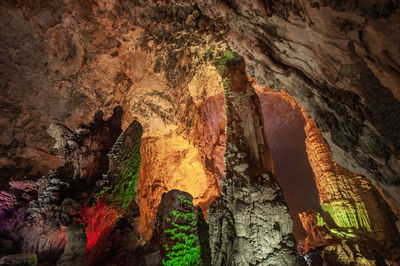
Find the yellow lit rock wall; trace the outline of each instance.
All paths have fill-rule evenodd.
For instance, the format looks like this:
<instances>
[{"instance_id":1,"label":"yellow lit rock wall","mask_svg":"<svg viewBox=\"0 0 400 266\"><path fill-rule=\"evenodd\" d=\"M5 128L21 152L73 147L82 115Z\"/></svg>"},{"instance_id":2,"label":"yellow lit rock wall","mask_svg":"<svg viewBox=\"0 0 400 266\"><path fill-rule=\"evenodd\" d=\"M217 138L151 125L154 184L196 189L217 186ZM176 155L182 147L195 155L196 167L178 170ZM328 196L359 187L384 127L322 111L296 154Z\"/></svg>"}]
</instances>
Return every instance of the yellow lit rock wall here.
<instances>
[{"instance_id":1,"label":"yellow lit rock wall","mask_svg":"<svg viewBox=\"0 0 400 266\"><path fill-rule=\"evenodd\" d=\"M142 163L137 185L138 197L138 202L140 213L138 228L146 241L151 237L158 206L163 193L176 189L190 193L194 198L193 202L195 206L200 206L205 214L209 206L220 193L220 186L219 181L223 176L225 168L223 159L225 148L225 127L226 121L225 117L223 91L219 75L211 65L204 65L193 78L186 88L188 93L187 98L189 102L186 111L178 113L179 119L185 122L162 134L152 134L151 131L143 137L141 149Z\"/></svg>"}]
</instances>

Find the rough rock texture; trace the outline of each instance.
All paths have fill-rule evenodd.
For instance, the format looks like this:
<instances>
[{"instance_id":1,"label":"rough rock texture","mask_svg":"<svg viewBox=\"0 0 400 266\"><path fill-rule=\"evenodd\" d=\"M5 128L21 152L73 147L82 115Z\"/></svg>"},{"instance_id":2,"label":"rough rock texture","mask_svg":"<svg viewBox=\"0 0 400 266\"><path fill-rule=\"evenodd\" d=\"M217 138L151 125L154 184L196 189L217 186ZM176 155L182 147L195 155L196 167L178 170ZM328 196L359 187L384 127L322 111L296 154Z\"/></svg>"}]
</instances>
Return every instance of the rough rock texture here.
<instances>
[{"instance_id":1,"label":"rough rock texture","mask_svg":"<svg viewBox=\"0 0 400 266\"><path fill-rule=\"evenodd\" d=\"M232 258L233 247L236 236L232 214L226 207L224 204L222 197L217 197L208 209L207 222L209 226L210 236L211 259L212 257L211 265L230 265Z\"/></svg>"},{"instance_id":2,"label":"rough rock texture","mask_svg":"<svg viewBox=\"0 0 400 266\"><path fill-rule=\"evenodd\" d=\"M38 265L38 260L36 254L32 253L27 253L23 254L20 254L8 255L0 259L0 265L17 266L22 266L20 265L27 266L34 266Z\"/></svg>"},{"instance_id":3,"label":"rough rock texture","mask_svg":"<svg viewBox=\"0 0 400 266\"><path fill-rule=\"evenodd\" d=\"M83 266L87 265L86 262L86 246L87 242L86 240L85 229L82 225L78 224L73 224L67 227L66 236L67 239L63 254L61 256L60 260L57 261L57 266L71 266L69 265Z\"/></svg>"},{"instance_id":4,"label":"rough rock texture","mask_svg":"<svg viewBox=\"0 0 400 266\"><path fill-rule=\"evenodd\" d=\"M87 125L80 124L74 133L62 124L51 124L47 131L49 135L53 137L56 141L54 148L58 150L58 155L64 164L74 169L73 178L75 179L79 178L86 179L89 185L93 179L98 178L101 174L107 171L108 161L107 154L110 150L116 139L121 133L121 120L123 112L121 107L116 107L113 112L113 116L106 121L103 120L103 113L100 111L95 114L94 121Z\"/></svg>"},{"instance_id":5,"label":"rough rock texture","mask_svg":"<svg viewBox=\"0 0 400 266\"><path fill-rule=\"evenodd\" d=\"M319 191L321 207L334 222L334 226L344 229L356 230L356 234L370 234L372 238L379 240L398 238L398 233L395 224L396 218L391 211L381 196L370 181L362 176L354 174L334 162L331 156L331 153L320 132L312 119L308 119L305 128L307 136L306 143L309 160L314 172L316 184Z\"/></svg>"},{"instance_id":6,"label":"rough rock texture","mask_svg":"<svg viewBox=\"0 0 400 266\"><path fill-rule=\"evenodd\" d=\"M327 246L336 244L341 241L332 234L322 221L322 218L319 213L314 210L308 210L299 214L300 220L302 224L304 229L307 233L307 237L303 240L298 242L297 248L299 252L303 254L308 253L312 249L323 246Z\"/></svg>"},{"instance_id":7,"label":"rough rock texture","mask_svg":"<svg viewBox=\"0 0 400 266\"><path fill-rule=\"evenodd\" d=\"M27 208L24 220L20 225L20 229L18 233L23 239L22 251L28 253L36 253L40 262L53 262L57 261L63 251L66 242L65 233L65 226L72 222L70 215L70 211L76 211L80 204L67 197L70 184L61 180L67 175L63 168L55 171L51 171L48 175L39 179L38 198L30 202L29 207Z\"/></svg>"},{"instance_id":8,"label":"rough rock texture","mask_svg":"<svg viewBox=\"0 0 400 266\"><path fill-rule=\"evenodd\" d=\"M315 120L332 150L335 161L353 172L367 176L383 188L385 194L400 203L399 174L400 176L399 137L400 131L399 74L400 56L398 48L399 36L393 34L399 26L399 2L386 0L380 1L297 1L277 0L271 1L271 16L266 15L264 1L224 1L206 0L199 4L200 10L207 16L226 24L227 30L226 38L231 48L243 56L247 64L247 73L261 84L267 83L271 88L277 90L284 89L300 103ZM398 205L393 205L394 211L399 214Z\"/></svg>"},{"instance_id":9,"label":"rough rock texture","mask_svg":"<svg viewBox=\"0 0 400 266\"><path fill-rule=\"evenodd\" d=\"M194 204L201 207L205 213L209 205L219 194L219 181L223 176L224 168L223 155L225 148L225 115L221 80L214 66L208 64L199 70L188 86L190 101L189 105L196 109L193 113L187 114L188 118L192 117L190 123L185 128L188 134L173 132L160 136L144 137L141 153L143 160L138 185L139 197L138 201L141 212L139 223L139 229L143 234L144 239L148 240L151 236L156 210L162 194L173 189L178 189L190 193L194 198Z\"/></svg>"},{"instance_id":10,"label":"rough rock texture","mask_svg":"<svg viewBox=\"0 0 400 266\"><path fill-rule=\"evenodd\" d=\"M298 263L296 255L294 238L292 234L292 220L290 216L281 191L273 175L271 155L264 133L262 115L259 100L246 75L244 61L237 55L231 55L224 61L225 65L220 66L224 87L227 121L227 142L225 154L226 174L225 178L221 183L222 188L221 192L224 206L231 214L235 235L229 225L229 215L225 226L219 226L214 222L210 227L210 238L214 243L220 241L231 241L230 237L234 238L233 243L221 243L220 247L213 247L213 261L225 261L229 265L294 265ZM211 208L217 217L221 216L220 208ZM216 221L215 215L209 211L210 221ZM228 236L222 236L223 232L227 232Z\"/></svg>"},{"instance_id":11,"label":"rough rock texture","mask_svg":"<svg viewBox=\"0 0 400 266\"><path fill-rule=\"evenodd\" d=\"M231 1L206 0L192 1L147 1L142 0L128 1L71 1L7 0L0 3L0 105L2 130L0 134L0 173L2 186L10 179L19 179L28 174L44 173L60 164L53 154L53 140L44 131L54 120L74 129L80 122L88 122L97 109L101 109L108 117L115 106L120 105L126 110L122 124L125 129L135 118L143 124L145 138L155 143L142 161L167 159L164 165L179 165L178 170L167 171L164 177L173 176L184 178L186 173L180 175L179 168L192 170L191 164L196 165L197 174L210 179L201 179L201 186L218 183L223 167L220 161L208 155L215 143L220 155L224 145L222 119L216 119L215 138L200 136L198 129L205 124L202 118L217 118L219 115L198 115L203 112L202 105L211 96L216 96L208 89L203 92L201 85L207 80L220 81L215 69L192 87L190 85L218 54L217 49L226 50L225 41L246 60L248 74L260 83L267 83L275 90L284 89L296 98L316 121L331 149L336 162L355 173L365 175L382 188L382 194L389 198L394 211L400 216L399 159L400 108L399 103L399 66L398 35L393 34L399 27L399 2L390 0L352 1L315 0ZM143 183L140 206L155 210L162 193L172 188L156 182L159 171L143 171ZM197 191L198 204L205 206L219 194L215 184L209 194ZM183 144L178 157L169 156L177 152L165 144ZM142 222L142 232L148 232L153 223ZM257 161L257 153L250 149L250 161ZM152 221L151 215L144 214L145 220ZM221 113L218 105L213 105L215 111ZM147 163L146 170L153 168L151 163ZM206 147L199 143L207 139Z\"/></svg>"},{"instance_id":12,"label":"rough rock texture","mask_svg":"<svg viewBox=\"0 0 400 266\"><path fill-rule=\"evenodd\" d=\"M145 265L145 258L146 252L143 248L144 242L140 234L137 229L137 222L139 214L139 209L137 203L132 200L130 206L125 211L122 217L121 217L113 230L107 238L105 247L98 256L97 260L96 260L99 265L104 264L104 260L111 264L127 266Z\"/></svg>"},{"instance_id":13,"label":"rough rock texture","mask_svg":"<svg viewBox=\"0 0 400 266\"><path fill-rule=\"evenodd\" d=\"M99 172L108 170L108 159L107 154L121 131L121 109L116 108L113 115L107 120L103 120L101 112L97 113L93 122L87 125L81 124L75 132L60 124L52 126L50 132L56 139L56 147L65 163L65 166L52 170L48 174L37 179L27 179L19 181L11 181L8 191L1 191L1 234L11 240L15 251L26 253L36 253L39 263L55 263L63 253L66 242L66 231L76 218L72 215L78 213L82 203L92 198L91 190L95 190L94 181L102 177ZM69 235L72 242L68 245L61 263L71 264L69 260L74 260L76 245L79 241L81 250L77 260L73 264L86 265L86 240L75 240L76 232L70 231Z\"/></svg>"},{"instance_id":14,"label":"rough rock texture","mask_svg":"<svg viewBox=\"0 0 400 266\"><path fill-rule=\"evenodd\" d=\"M177 190L173 190L163 194L158 210L151 242L159 247L163 265L176 265L180 264L195 265L210 265L210 254L206 251L209 250L208 233L208 229L202 232L201 219L198 217L202 215L201 209L194 207L192 202L193 198L189 193Z\"/></svg>"},{"instance_id":15,"label":"rough rock texture","mask_svg":"<svg viewBox=\"0 0 400 266\"><path fill-rule=\"evenodd\" d=\"M96 189L82 206L80 213L83 221L86 225L86 233L88 241L87 247L88 263L90 265L102 263L104 253L108 248L109 240L110 235L120 219L124 214L130 205L133 209L137 206L131 202L137 194L136 188L141 162L141 156L140 152L143 129L139 122L133 121L122 133L118 138L107 155L109 159L108 171L104 174L102 179L96 182Z\"/></svg>"},{"instance_id":16,"label":"rough rock texture","mask_svg":"<svg viewBox=\"0 0 400 266\"><path fill-rule=\"evenodd\" d=\"M308 157L314 176L316 188L318 189L319 199L322 207L319 211L323 216L313 210L308 210L299 214L303 226L308 236L303 240L298 241L298 250L303 253L320 246L335 246L341 239L358 238L365 238L363 246L366 251L374 246L381 251L389 248L386 243L393 246L397 245L398 237L398 232L395 227L396 218L371 182L362 176L354 174L334 162L330 151L320 131L313 120L307 115L303 107L298 104L295 99L284 91L276 92L257 86L258 93L271 94L284 101L298 111L305 121L303 125L306 137L305 144ZM396 250L385 254L390 258ZM365 239L370 239L370 244ZM375 259L370 257L371 262ZM353 244L358 241L354 239ZM331 258L331 263L335 262Z\"/></svg>"},{"instance_id":17,"label":"rough rock texture","mask_svg":"<svg viewBox=\"0 0 400 266\"><path fill-rule=\"evenodd\" d=\"M299 218L298 213L311 209L322 211L320 205L318 191L315 182L312 169L309 163L305 143L306 136L304 128L306 120L303 114L304 110L290 95L272 90L266 86L260 86L252 80L252 83L260 100L263 116L265 134L270 148L274 166L274 174L283 191L284 196L289 208L293 221L293 232L297 241L304 238L306 234Z\"/></svg>"}]
</instances>

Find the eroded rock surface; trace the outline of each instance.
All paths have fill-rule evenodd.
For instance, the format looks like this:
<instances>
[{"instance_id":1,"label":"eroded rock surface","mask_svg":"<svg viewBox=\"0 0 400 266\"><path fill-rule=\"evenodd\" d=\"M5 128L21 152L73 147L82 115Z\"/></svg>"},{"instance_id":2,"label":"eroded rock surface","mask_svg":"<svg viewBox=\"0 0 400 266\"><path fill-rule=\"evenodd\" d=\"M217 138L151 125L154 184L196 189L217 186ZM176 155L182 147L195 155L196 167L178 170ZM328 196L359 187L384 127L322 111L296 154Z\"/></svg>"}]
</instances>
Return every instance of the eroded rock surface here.
<instances>
[{"instance_id":1,"label":"eroded rock surface","mask_svg":"<svg viewBox=\"0 0 400 266\"><path fill-rule=\"evenodd\" d=\"M290 216L280 188L274 177L270 151L264 133L261 107L259 100L246 75L244 61L237 55L232 55L225 63L224 68L220 67L223 79L227 119L227 142L225 154L226 173L225 179L221 181L223 206L217 207L215 206L209 210L216 211L215 217L212 211L208 213L210 222L221 216L221 207L231 214L233 231L228 216L221 226L215 222L211 222L210 230L210 238L213 244L222 241L221 246L212 248L213 261L225 262L229 265L245 265L249 264L260 265L295 265L300 262L296 255L294 237L292 233L292 220ZM221 235L226 232L229 235ZM233 243L228 241L234 239Z\"/></svg>"},{"instance_id":2,"label":"eroded rock surface","mask_svg":"<svg viewBox=\"0 0 400 266\"><path fill-rule=\"evenodd\" d=\"M282 0L271 1L270 16L266 15L264 1L232 1L228 2L205 0L198 5L206 16L227 24L226 38L231 48L243 56L247 64L247 73L261 84L267 83L274 90L284 89L296 99L316 122L332 150L335 161L353 172L369 177L382 187L387 195L400 202L398 182L400 174L399 161L400 108L399 97L399 69L400 55L398 49L399 38L392 34L399 27L399 3L391 1L355 1L338 3L337 1L299 1L293 2ZM399 213L398 206L393 206L395 212Z\"/></svg>"},{"instance_id":3,"label":"eroded rock surface","mask_svg":"<svg viewBox=\"0 0 400 266\"><path fill-rule=\"evenodd\" d=\"M163 194L158 210L151 242L159 247L161 257L162 265L175 265L179 264L198 265L210 265L210 258L208 236L208 228L202 226L204 218L199 217L203 215L200 208L195 208L192 202L193 198L189 193L177 190L173 190Z\"/></svg>"}]
</instances>

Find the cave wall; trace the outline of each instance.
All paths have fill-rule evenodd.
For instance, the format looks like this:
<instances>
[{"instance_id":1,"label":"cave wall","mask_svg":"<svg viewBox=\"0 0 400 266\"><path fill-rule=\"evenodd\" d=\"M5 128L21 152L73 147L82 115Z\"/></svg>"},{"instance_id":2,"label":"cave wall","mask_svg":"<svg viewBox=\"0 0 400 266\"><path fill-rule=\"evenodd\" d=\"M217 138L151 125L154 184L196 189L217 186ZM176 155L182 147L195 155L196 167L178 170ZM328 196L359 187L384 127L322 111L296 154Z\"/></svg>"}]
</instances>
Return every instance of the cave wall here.
<instances>
[{"instance_id":1,"label":"cave wall","mask_svg":"<svg viewBox=\"0 0 400 266\"><path fill-rule=\"evenodd\" d=\"M274 90L284 89L298 101L315 121L338 164L359 175L365 176L378 186L395 213L399 216L400 191L399 186L400 161L399 156L400 108L398 35L392 34L399 26L399 2L386 0L340 2L327 0L220 1L214 0L186 1L40 1L6 1L0 4L0 19L1 119L0 168L1 185L10 179L19 179L28 174L39 174L62 164L55 156L52 147L54 142L45 130L54 120L74 129L80 122L88 122L97 109L101 109L106 117L110 116L114 107L120 104L126 111L122 119L122 127L126 128L135 118L144 126L143 141L149 147L142 149L146 171L142 170L138 185L143 193L138 199L144 205L155 209L163 193L169 189L169 184L151 185L159 173L180 177L195 168L204 191L196 193L206 198L194 202L205 208L218 193L216 188L225 168L221 160L225 145L222 97L223 83L212 64L222 51L233 49L244 58L247 74L261 84L267 84ZM176 169L163 169L161 164L152 173L150 157L166 161L166 165L196 166L181 173ZM256 161L260 159L252 148L249 156ZM148 232L151 225L141 222L143 230ZM154 219L151 214L143 214L147 221ZM211 192L205 189L205 184L214 186ZM261 161L267 165L270 158L263 157ZM179 152L179 157L169 155Z\"/></svg>"},{"instance_id":2,"label":"cave wall","mask_svg":"<svg viewBox=\"0 0 400 266\"><path fill-rule=\"evenodd\" d=\"M391 198L393 210L398 214L399 191L398 186L399 168L399 65L398 36L392 34L399 26L399 2L390 0L338 3L334 1L300 1L274 0L267 9L264 1L228 1L204 0L195 2L141 1L99 1L71 2L59 1L3 1L1 5L2 29L1 34L2 89L1 93L2 123L7 126L2 132L2 176L18 176L43 172L60 163L53 155L51 138L41 130L55 120L74 128L81 121L87 122L97 109L102 109L107 116L118 103L126 110L123 126L136 117L143 125L147 134L164 134L183 125L191 125L187 115L194 112L188 92L184 88L204 60L226 40L230 47L245 58L248 75L276 90L283 89L294 96L316 122L332 150L335 161L353 172L364 175L380 186L387 198ZM188 135L184 131L182 126L178 134Z\"/></svg>"},{"instance_id":3,"label":"cave wall","mask_svg":"<svg viewBox=\"0 0 400 266\"><path fill-rule=\"evenodd\" d=\"M226 24L227 28L226 38L231 48L243 56L248 66L247 73L261 84L267 84L274 90L284 89L304 107L320 128L332 151L335 161L351 171L368 177L383 189L386 196L399 202L399 125L400 113L399 94L399 36L393 34L399 26L399 1L299 1L277 0L271 1L271 12L266 12L265 1L231 1L227 2L207 0L198 5L202 12L212 18ZM391 206L395 213L399 214L397 202Z\"/></svg>"},{"instance_id":4,"label":"cave wall","mask_svg":"<svg viewBox=\"0 0 400 266\"><path fill-rule=\"evenodd\" d=\"M253 81L252 86L254 87L259 98L263 114L264 126L265 134L269 144L274 165L274 174L283 191L285 199L288 205L290 213L293 219L293 233L298 241L306 236L301 222L298 216L299 213L311 208L320 211L319 195L313 175L313 171L308 160L305 141L306 137L304 126L306 121L302 113L302 109L290 95L274 91L266 86L261 86Z\"/></svg>"},{"instance_id":5,"label":"cave wall","mask_svg":"<svg viewBox=\"0 0 400 266\"><path fill-rule=\"evenodd\" d=\"M214 201L210 207L207 220L210 224L210 240L212 261L220 263L225 261L228 265L240 265L244 264L261 265L298 265L299 261L295 251L295 241L292 232L293 223L281 190L273 174L273 166L271 154L268 143L265 137L262 111L259 99L245 73L245 64L242 57L228 53L223 65L218 67L223 79L227 123L226 128L227 142L224 158L226 166L225 179L221 181L221 193L222 197ZM227 217L220 218L228 213Z\"/></svg>"}]
</instances>

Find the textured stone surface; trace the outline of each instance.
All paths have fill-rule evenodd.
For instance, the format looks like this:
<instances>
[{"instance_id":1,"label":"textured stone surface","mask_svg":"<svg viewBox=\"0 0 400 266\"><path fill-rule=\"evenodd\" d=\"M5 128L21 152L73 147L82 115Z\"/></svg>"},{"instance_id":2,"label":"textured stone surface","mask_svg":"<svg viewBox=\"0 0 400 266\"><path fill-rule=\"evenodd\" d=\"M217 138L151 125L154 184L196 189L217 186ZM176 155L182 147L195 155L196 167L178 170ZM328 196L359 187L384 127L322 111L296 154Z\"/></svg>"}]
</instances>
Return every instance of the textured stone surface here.
<instances>
[{"instance_id":1,"label":"textured stone surface","mask_svg":"<svg viewBox=\"0 0 400 266\"><path fill-rule=\"evenodd\" d=\"M61 256L60 260L57 261L57 266L67 266L71 265L82 266L88 265L86 263L86 246L87 242L86 240L85 229L82 225L78 224L73 224L67 227L66 236L67 239L63 254Z\"/></svg>"},{"instance_id":2,"label":"textured stone surface","mask_svg":"<svg viewBox=\"0 0 400 266\"><path fill-rule=\"evenodd\" d=\"M34 266L38 265L38 260L36 254L32 253L25 253L23 254L18 254L8 255L0 259L0 264L3 265L17 266L24 265Z\"/></svg>"},{"instance_id":3,"label":"textured stone surface","mask_svg":"<svg viewBox=\"0 0 400 266\"><path fill-rule=\"evenodd\" d=\"M212 248L213 260L221 262L225 260L228 265L294 265L299 262L296 257L294 237L292 233L292 221L281 191L273 175L272 159L264 133L261 107L259 100L246 75L244 62L238 55L234 55L222 69L225 98L227 121L227 141L225 154L226 174L225 179L221 181L221 192L224 206L231 215L234 231L226 225L219 226L215 221L210 227L210 239L215 243L219 241L228 242ZM211 208L217 217L221 215L219 208ZM217 220L213 213L209 212L210 221ZM229 234L222 237L223 231ZM229 243L233 237L233 242Z\"/></svg>"},{"instance_id":4,"label":"textured stone surface","mask_svg":"<svg viewBox=\"0 0 400 266\"><path fill-rule=\"evenodd\" d=\"M158 207L157 215L151 242L158 246L160 250L161 258L163 265L176 265L181 263L191 265L209 265L210 254L205 250L209 249L208 235L208 231L201 232L201 225L199 217L202 213L200 208L195 208L192 202L193 198L189 193L177 190L173 190L163 194L161 201Z\"/></svg>"},{"instance_id":5,"label":"textured stone surface","mask_svg":"<svg viewBox=\"0 0 400 266\"><path fill-rule=\"evenodd\" d=\"M392 36L399 24L399 1L353 1L349 2L325 1L300 1L292 2L284 0L271 1L271 16L267 16L262 1L234 1L226 2L211 0L206 0L198 5L204 14L227 25L226 37L231 48L243 56L247 64L247 73L261 84L266 83L274 90L285 89L306 109L308 114L315 120L332 150L335 161L353 172L369 177L382 187L386 194L399 202L399 129L400 122L399 83L399 65L398 36Z\"/></svg>"},{"instance_id":6,"label":"textured stone surface","mask_svg":"<svg viewBox=\"0 0 400 266\"><path fill-rule=\"evenodd\" d=\"M87 125L82 124L73 132L61 124L51 124L47 131L49 135L53 137L56 141L54 148L57 149L60 158L64 164L74 169L73 178L75 179L80 178L87 179L87 182L90 184L92 180L97 178L107 170L108 162L107 154L110 150L116 139L121 133L121 120L123 112L121 107L116 107L111 117L105 121L103 119L103 113L100 111L95 114L94 121Z\"/></svg>"},{"instance_id":7,"label":"textured stone surface","mask_svg":"<svg viewBox=\"0 0 400 266\"><path fill-rule=\"evenodd\" d=\"M313 172L308 160L305 141L306 137L304 126L306 122L302 112L304 111L294 99L289 95L285 93L274 91L266 86L261 86L253 82L254 87L259 98L263 113L264 127L265 134L269 144L274 165L274 174L283 191L283 194L288 205L293 221L293 232L297 240L302 239L306 236L299 218L298 213L311 209L322 211L320 205L318 192L313 175Z\"/></svg>"},{"instance_id":8,"label":"textured stone surface","mask_svg":"<svg viewBox=\"0 0 400 266\"><path fill-rule=\"evenodd\" d=\"M343 229L348 228L355 230L359 233L370 233L371 237L379 240L386 239L391 239L399 236L395 224L395 217L371 182L362 176L356 175L345 169L333 161L330 151L324 140L320 131L316 126L313 120L308 119L305 128L307 137L306 143L309 160L314 172L316 184L319 191L321 207L333 221L335 226Z\"/></svg>"},{"instance_id":9,"label":"textured stone surface","mask_svg":"<svg viewBox=\"0 0 400 266\"><path fill-rule=\"evenodd\" d=\"M328 229L323 222L322 218L319 213L314 210L308 210L298 214L303 227L307 234L307 237L303 241L299 241L297 246L299 253L303 254L308 253L312 249L323 246L327 246L336 244L341 241L333 235Z\"/></svg>"},{"instance_id":10,"label":"textured stone surface","mask_svg":"<svg viewBox=\"0 0 400 266\"><path fill-rule=\"evenodd\" d=\"M211 259L212 257L211 265L230 265L232 258L233 246L236 236L232 214L226 207L224 204L222 197L217 197L214 201L208 209L207 223L209 224L210 237Z\"/></svg>"},{"instance_id":11,"label":"textured stone surface","mask_svg":"<svg viewBox=\"0 0 400 266\"><path fill-rule=\"evenodd\" d=\"M205 213L208 206L219 194L219 181L223 176L224 168L223 155L225 148L225 114L221 80L214 66L208 64L200 69L190 82L188 86L189 93L188 108L194 108L186 117L189 121L185 128L162 135L143 138L143 143L141 152L143 160L138 185L139 196L138 203L141 210L141 216L139 222L139 229L146 240L150 238L153 226L156 210L163 193L173 189L178 189L190 193L194 198L194 204L201 207ZM182 134L180 130L187 132Z\"/></svg>"},{"instance_id":12,"label":"textured stone surface","mask_svg":"<svg viewBox=\"0 0 400 266\"><path fill-rule=\"evenodd\" d=\"M284 89L294 96L316 122L332 151L335 161L355 173L365 175L381 187L383 195L390 200L392 209L399 215L399 138L399 65L398 36L394 33L399 27L399 2L390 0L341 2L332 0L294 1L282 0L228 1L206 0L196 1L62 1L5 1L0 4L0 49L1 95L0 170L1 182L21 178L27 174L44 173L60 164L52 148L54 141L44 131L54 120L74 129L80 122L88 122L97 109L101 109L106 117L110 116L114 107L120 104L126 111L122 124L125 129L135 118L143 124L145 137L157 137L155 147L146 154L150 158L159 154L178 165L190 165L190 158L203 170L196 172L210 177L213 182L222 176L223 167L221 161L209 155L215 143L217 153L221 154L224 144L222 119L215 119L215 138L199 137L198 130L203 121L196 115L208 109L201 106L210 96L217 97L212 90L201 90L201 83L213 88L214 83L206 83L215 73L201 78L201 69L207 69L226 39L231 48L243 56L247 66L247 74L261 83L267 83L275 90ZM151 196L152 187L145 183L142 190L145 204L154 210L163 191L169 190L154 182L155 196ZM187 144L178 158L169 156L170 152L158 151L165 142L176 142ZM250 161L257 161L254 143L250 143ZM142 180L157 180L156 171ZM254 142L253 132L246 132ZM200 144L204 139L208 142L206 147ZM244 165L238 164L236 170L242 170ZM212 193L207 202L219 193ZM209 129L205 128L205 135L210 136ZM247 115L245 109L238 117ZM221 113L216 104L212 108ZM213 115L202 118L217 118Z\"/></svg>"}]
</instances>

